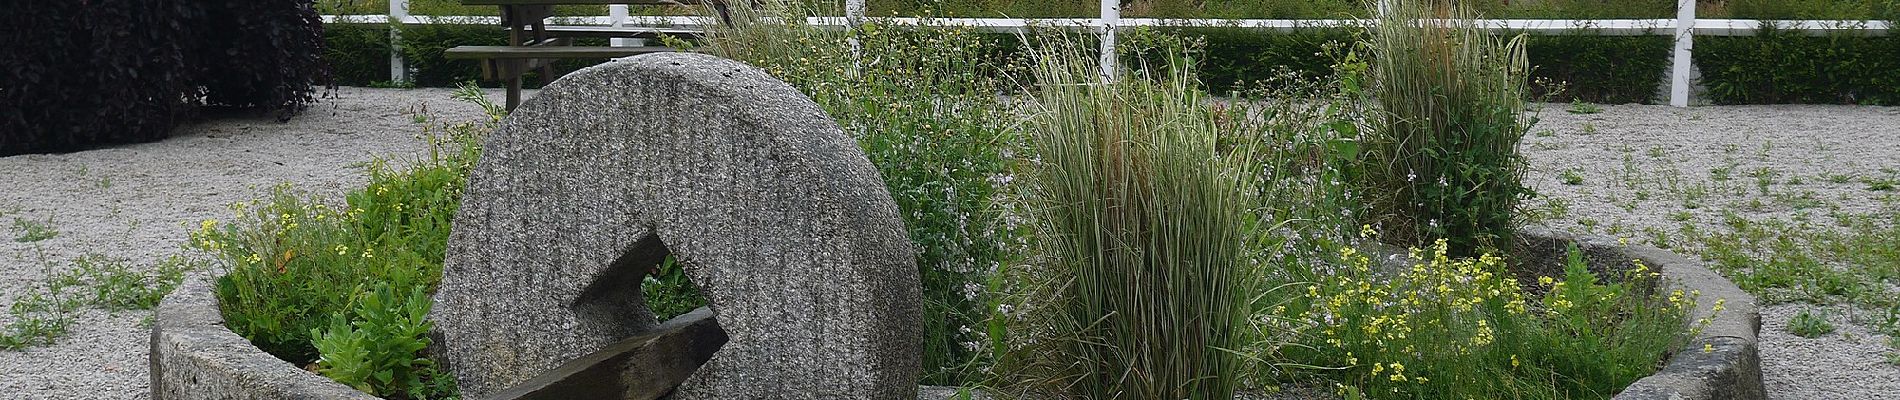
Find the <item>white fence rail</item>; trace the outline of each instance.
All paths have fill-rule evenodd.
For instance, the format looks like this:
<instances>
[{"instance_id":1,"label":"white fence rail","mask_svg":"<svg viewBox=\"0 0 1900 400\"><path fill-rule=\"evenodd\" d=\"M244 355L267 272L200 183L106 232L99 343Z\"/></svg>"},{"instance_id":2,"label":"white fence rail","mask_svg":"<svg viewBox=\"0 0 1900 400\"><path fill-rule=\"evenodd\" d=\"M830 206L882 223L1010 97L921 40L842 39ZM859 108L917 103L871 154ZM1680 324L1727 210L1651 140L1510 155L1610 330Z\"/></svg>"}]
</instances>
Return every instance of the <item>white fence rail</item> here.
<instances>
[{"instance_id":1,"label":"white fence rail","mask_svg":"<svg viewBox=\"0 0 1900 400\"><path fill-rule=\"evenodd\" d=\"M1603 36L1652 36L1669 35L1674 37L1669 101L1672 106L1685 107L1690 103L1694 36L1749 36L1757 34L1764 26L1811 35L1850 34L1873 36L1889 35L1894 28L1888 21L1700 19L1695 18L1695 0L1678 0L1678 14L1676 19L1602 19L1598 20L1488 19L1478 21L1478 25L1494 31L1519 32L1530 34L1564 34L1580 32ZM1141 27L1223 27L1288 32L1305 28L1363 26L1371 21L1348 19L1185 19L1119 18L1118 0L1101 0L1101 18L890 18L864 17L864 0L847 0L846 17L807 17L810 25L846 28L870 21L915 26L969 27L999 32L1022 32L1031 27L1090 30L1101 36L1103 78L1111 80L1117 67L1113 57L1118 29ZM407 14L408 0L391 0L388 15L322 15L323 23L359 23L382 24L397 21L402 24L500 24L500 18L491 16L414 16ZM559 24L634 26L708 27L717 23L714 19L696 16L628 16L625 6L611 6L609 16L555 17ZM399 48L399 31L391 28L391 80L406 81L407 70Z\"/></svg>"}]
</instances>

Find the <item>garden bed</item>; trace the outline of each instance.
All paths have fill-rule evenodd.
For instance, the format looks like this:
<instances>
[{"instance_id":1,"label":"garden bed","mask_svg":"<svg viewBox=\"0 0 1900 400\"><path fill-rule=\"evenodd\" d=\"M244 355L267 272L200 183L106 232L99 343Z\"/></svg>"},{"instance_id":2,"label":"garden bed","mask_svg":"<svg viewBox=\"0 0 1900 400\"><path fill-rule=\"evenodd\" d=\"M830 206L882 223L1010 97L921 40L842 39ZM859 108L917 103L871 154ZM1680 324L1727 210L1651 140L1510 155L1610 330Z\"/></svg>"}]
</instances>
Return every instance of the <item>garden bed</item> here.
<instances>
[{"instance_id":1,"label":"garden bed","mask_svg":"<svg viewBox=\"0 0 1900 400\"><path fill-rule=\"evenodd\" d=\"M1619 244L1614 240L1596 236L1581 236L1545 229L1531 229L1519 237L1518 260L1527 260L1518 271L1526 276L1562 275L1562 261L1569 245L1576 244L1598 273L1610 273L1634 258L1659 271L1675 288L1700 293L1693 320L1709 319L1684 350L1673 355L1661 371L1630 386L1615 399L1728 399L1747 400L1764 398L1756 335L1760 324L1753 297L1694 260L1650 246ZM225 328L208 280L192 280L183 285L158 308L152 336L151 371L154 398L254 398L371 399L376 398L278 359ZM920 392L920 398L945 398L951 391L937 388Z\"/></svg>"}]
</instances>

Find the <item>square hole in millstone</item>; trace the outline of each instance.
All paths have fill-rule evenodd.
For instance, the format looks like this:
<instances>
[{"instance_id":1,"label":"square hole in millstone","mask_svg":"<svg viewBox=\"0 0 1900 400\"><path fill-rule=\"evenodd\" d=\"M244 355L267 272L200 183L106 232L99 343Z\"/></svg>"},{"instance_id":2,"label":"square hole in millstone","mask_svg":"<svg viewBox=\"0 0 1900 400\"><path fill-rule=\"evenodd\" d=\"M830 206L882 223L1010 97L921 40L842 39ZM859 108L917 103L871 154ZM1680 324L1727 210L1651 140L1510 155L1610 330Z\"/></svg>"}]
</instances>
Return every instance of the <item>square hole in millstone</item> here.
<instances>
[{"instance_id":1,"label":"square hole in millstone","mask_svg":"<svg viewBox=\"0 0 1900 400\"><path fill-rule=\"evenodd\" d=\"M584 320L590 323L621 324L644 332L659 323L683 315L707 304L698 287L687 274L684 261L676 259L657 236L650 235L629 246L620 257L587 286L570 306Z\"/></svg>"},{"instance_id":2,"label":"square hole in millstone","mask_svg":"<svg viewBox=\"0 0 1900 400\"><path fill-rule=\"evenodd\" d=\"M622 328L628 336L504 391L494 398L507 399L600 398L650 399L662 398L691 375L725 344L727 337L687 274L684 267L656 237L649 236L632 244L575 298L570 307L584 323ZM656 322L656 314L667 322Z\"/></svg>"}]
</instances>

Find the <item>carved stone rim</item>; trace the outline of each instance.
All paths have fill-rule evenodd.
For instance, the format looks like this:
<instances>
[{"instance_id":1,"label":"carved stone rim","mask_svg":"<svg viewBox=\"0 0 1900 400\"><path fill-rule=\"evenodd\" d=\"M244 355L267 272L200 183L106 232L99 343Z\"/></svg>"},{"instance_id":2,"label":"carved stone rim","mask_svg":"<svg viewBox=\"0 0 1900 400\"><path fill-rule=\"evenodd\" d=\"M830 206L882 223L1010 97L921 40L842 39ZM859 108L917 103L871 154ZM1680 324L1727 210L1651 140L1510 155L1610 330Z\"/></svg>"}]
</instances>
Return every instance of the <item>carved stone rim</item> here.
<instances>
[{"instance_id":1,"label":"carved stone rim","mask_svg":"<svg viewBox=\"0 0 1900 400\"><path fill-rule=\"evenodd\" d=\"M1615 240L1601 236L1575 235L1540 227L1531 227L1520 232L1520 239L1575 243L1587 253L1595 252L1620 255L1625 259L1638 259L1661 273L1666 283L1686 292L1700 291L1696 307L1690 318L1692 324L1705 318L1711 321L1681 351L1672 355L1662 369L1629 385L1612 398L1616 400L1757 400L1766 398L1758 349L1760 317L1756 299L1719 274L1706 268L1702 261L1651 246L1635 244L1620 244ZM1714 309L1719 301L1724 308L1718 312Z\"/></svg>"},{"instance_id":2,"label":"carved stone rim","mask_svg":"<svg viewBox=\"0 0 1900 400\"><path fill-rule=\"evenodd\" d=\"M333 399L370 400L377 398L330 379L302 369L265 352L226 327L211 282L214 277L195 277L188 280L165 298L157 308L152 330L149 356L152 396L156 400L206 398L251 399L284 399L289 398L323 400Z\"/></svg>"}]
</instances>

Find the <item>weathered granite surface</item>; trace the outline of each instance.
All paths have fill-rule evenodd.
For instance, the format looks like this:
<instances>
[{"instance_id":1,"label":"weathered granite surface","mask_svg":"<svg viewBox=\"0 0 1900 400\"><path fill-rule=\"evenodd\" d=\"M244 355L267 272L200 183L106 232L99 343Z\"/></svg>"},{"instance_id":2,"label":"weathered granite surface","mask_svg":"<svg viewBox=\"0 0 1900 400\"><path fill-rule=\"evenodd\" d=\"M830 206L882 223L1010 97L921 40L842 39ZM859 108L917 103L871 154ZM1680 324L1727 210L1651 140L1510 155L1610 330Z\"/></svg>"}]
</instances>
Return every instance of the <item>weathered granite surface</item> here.
<instances>
[{"instance_id":1,"label":"weathered granite surface","mask_svg":"<svg viewBox=\"0 0 1900 400\"><path fill-rule=\"evenodd\" d=\"M580 70L549 85L515 111L485 142L485 153L473 171L449 242L444 275L432 315L440 353L470 399L490 395L608 344L651 328L655 323L637 288L644 270L670 251L706 296L730 340L673 394L675 399L916 399L921 350L920 289L912 251L894 203L872 164L824 112L796 90L753 67L698 53L658 53L631 57Z\"/></svg>"}]
</instances>

